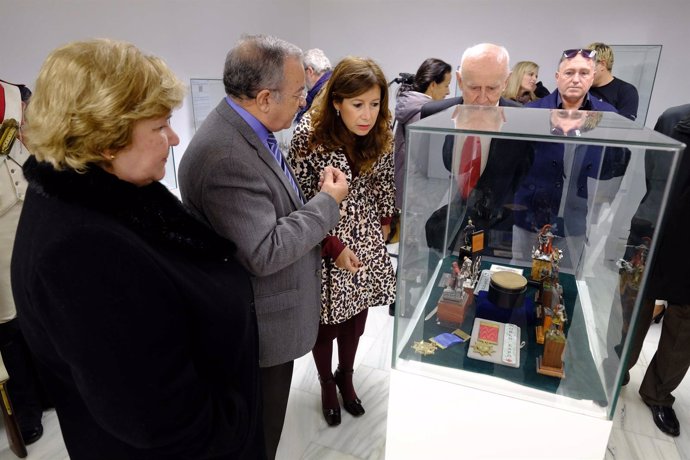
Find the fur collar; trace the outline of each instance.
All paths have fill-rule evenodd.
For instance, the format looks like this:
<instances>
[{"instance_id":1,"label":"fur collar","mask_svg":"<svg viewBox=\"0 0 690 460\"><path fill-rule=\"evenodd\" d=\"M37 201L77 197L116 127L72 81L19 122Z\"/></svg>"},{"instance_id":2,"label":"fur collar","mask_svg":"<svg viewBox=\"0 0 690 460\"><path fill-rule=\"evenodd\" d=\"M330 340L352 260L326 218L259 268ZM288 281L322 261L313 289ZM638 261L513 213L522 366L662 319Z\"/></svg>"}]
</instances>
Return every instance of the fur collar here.
<instances>
[{"instance_id":1,"label":"fur collar","mask_svg":"<svg viewBox=\"0 0 690 460\"><path fill-rule=\"evenodd\" d=\"M32 155L24 165L24 174L34 191L46 197L55 198L80 205L113 217L149 241L162 243L182 250L192 255L203 255L209 258L223 260L234 255L235 246L233 243L218 236L207 226L195 218L165 186L157 182L141 187L121 180L99 167L94 165L84 174L71 170L57 171L50 163L38 162Z\"/></svg>"}]
</instances>

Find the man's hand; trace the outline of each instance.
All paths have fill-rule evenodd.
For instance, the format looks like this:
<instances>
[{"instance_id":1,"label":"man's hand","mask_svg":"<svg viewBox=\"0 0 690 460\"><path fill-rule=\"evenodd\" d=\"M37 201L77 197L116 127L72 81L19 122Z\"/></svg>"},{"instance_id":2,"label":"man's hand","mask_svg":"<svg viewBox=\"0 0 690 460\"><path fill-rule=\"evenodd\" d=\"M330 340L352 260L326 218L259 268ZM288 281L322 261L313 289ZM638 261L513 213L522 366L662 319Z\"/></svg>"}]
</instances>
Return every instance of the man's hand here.
<instances>
[{"instance_id":1,"label":"man's hand","mask_svg":"<svg viewBox=\"0 0 690 460\"><path fill-rule=\"evenodd\" d=\"M361 265L361 263L357 257L351 249L347 247L345 247L338 257L335 262L336 267L347 270L352 273L356 273Z\"/></svg>"},{"instance_id":2,"label":"man's hand","mask_svg":"<svg viewBox=\"0 0 690 460\"><path fill-rule=\"evenodd\" d=\"M321 173L319 183L320 191L325 192L332 196L339 205L347 195L348 191L348 185L345 174L337 168L330 166L326 166Z\"/></svg>"}]
</instances>

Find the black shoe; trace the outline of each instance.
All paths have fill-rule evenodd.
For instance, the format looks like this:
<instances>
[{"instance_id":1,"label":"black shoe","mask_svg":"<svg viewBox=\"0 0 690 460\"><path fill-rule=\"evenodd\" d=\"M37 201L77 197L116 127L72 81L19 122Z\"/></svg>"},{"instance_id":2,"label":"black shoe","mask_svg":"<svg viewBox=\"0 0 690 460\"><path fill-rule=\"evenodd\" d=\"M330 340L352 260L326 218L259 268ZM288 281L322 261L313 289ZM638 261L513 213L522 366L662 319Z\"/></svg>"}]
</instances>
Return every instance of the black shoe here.
<instances>
[{"instance_id":1,"label":"black shoe","mask_svg":"<svg viewBox=\"0 0 690 460\"><path fill-rule=\"evenodd\" d=\"M26 430L21 430L21 434L24 441L25 445L29 445L34 443L42 437L43 433L43 426L39 423L38 425L33 427Z\"/></svg>"},{"instance_id":2,"label":"black shoe","mask_svg":"<svg viewBox=\"0 0 690 460\"><path fill-rule=\"evenodd\" d=\"M671 436L677 437L680 433L679 422L672 407L646 404L650 407L652 412L654 421L657 427L663 432Z\"/></svg>"},{"instance_id":3,"label":"black shoe","mask_svg":"<svg viewBox=\"0 0 690 460\"><path fill-rule=\"evenodd\" d=\"M360 399L356 397L352 400L346 400L343 391L343 387L345 375L349 374L351 379L354 370L345 371L341 370L339 366L334 375L334 379L337 386L340 392L343 397L343 406L347 412L356 417L363 415L365 412Z\"/></svg>"},{"instance_id":4,"label":"black shoe","mask_svg":"<svg viewBox=\"0 0 690 460\"><path fill-rule=\"evenodd\" d=\"M356 417L363 415L365 412L360 400L356 397L354 400L348 401L343 400L343 406L347 412Z\"/></svg>"},{"instance_id":5,"label":"black shoe","mask_svg":"<svg viewBox=\"0 0 690 460\"><path fill-rule=\"evenodd\" d=\"M336 385L333 377L324 380L319 377L321 386L322 406L322 412L326 421L329 426L338 426L341 422L341 414L340 407L332 408L326 407L327 394L332 394L331 400L335 400L337 405Z\"/></svg>"},{"instance_id":6,"label":"black shoe","mask_svg":"<svg viewBox=\"0 0 690 460\"><path fill-rule=\"evenodd\" d=\"M323 414L326 421L329 426L338 426L341 422L341 414L340 409L332 409L322 408Z\"/></svg>"},{"instance_id":7,"label":"black shoe","mask_svg":"<svg viewBox=\"0 0 690 460\"><path fill-rule=\"evenodd\" d=\"M621 386L626 386L629 382L630 380L630 376L629 371L626 371L626 372L622 381Z\"/></svg>"}]
</instances>

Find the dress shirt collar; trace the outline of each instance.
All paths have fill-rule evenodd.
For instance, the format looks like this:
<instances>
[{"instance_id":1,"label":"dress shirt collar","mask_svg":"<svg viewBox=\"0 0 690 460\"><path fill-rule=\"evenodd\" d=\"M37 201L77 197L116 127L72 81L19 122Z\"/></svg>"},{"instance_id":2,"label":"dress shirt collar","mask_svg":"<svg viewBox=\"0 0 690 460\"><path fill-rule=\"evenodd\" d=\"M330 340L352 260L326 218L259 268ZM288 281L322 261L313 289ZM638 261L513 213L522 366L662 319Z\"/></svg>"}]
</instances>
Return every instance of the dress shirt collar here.
<instances>
[{"instance_id":1,"label":"dress shirt collar","mask_svg":"<svg viewBox=\"0 0 690 460\"><path fill-rule=\"evenodd\" d=\"M268 129L254 116L234 101L227 95L225 99L229 106L236 111L241 118L248 124L257 135L262 143L268 148L267 140L270 133Z\"/></svg>"}]
</instances>

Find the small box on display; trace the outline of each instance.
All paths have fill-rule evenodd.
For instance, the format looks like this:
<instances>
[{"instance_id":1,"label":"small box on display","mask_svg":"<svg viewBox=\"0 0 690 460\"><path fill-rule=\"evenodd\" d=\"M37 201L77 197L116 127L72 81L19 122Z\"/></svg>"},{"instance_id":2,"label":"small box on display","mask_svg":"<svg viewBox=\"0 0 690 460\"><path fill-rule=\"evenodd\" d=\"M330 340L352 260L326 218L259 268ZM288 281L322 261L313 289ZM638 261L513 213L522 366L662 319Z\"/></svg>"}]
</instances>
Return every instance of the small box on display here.
<instances>
[{"instance_id":1,"label":"small box on display","mask_svg":"<svg viewBox=\"0 0 690 460\"><path fill-rule=\"evenodd\" d=\"M440 326L455 328L461 327L464 320L467 309L472 303L474 297L471 289L466 288L462 291L462 296L458 299L449 299L444 296L442 296L437 305L438 309L437 314L437 321Z\"/></svg>"}]
</instances>

